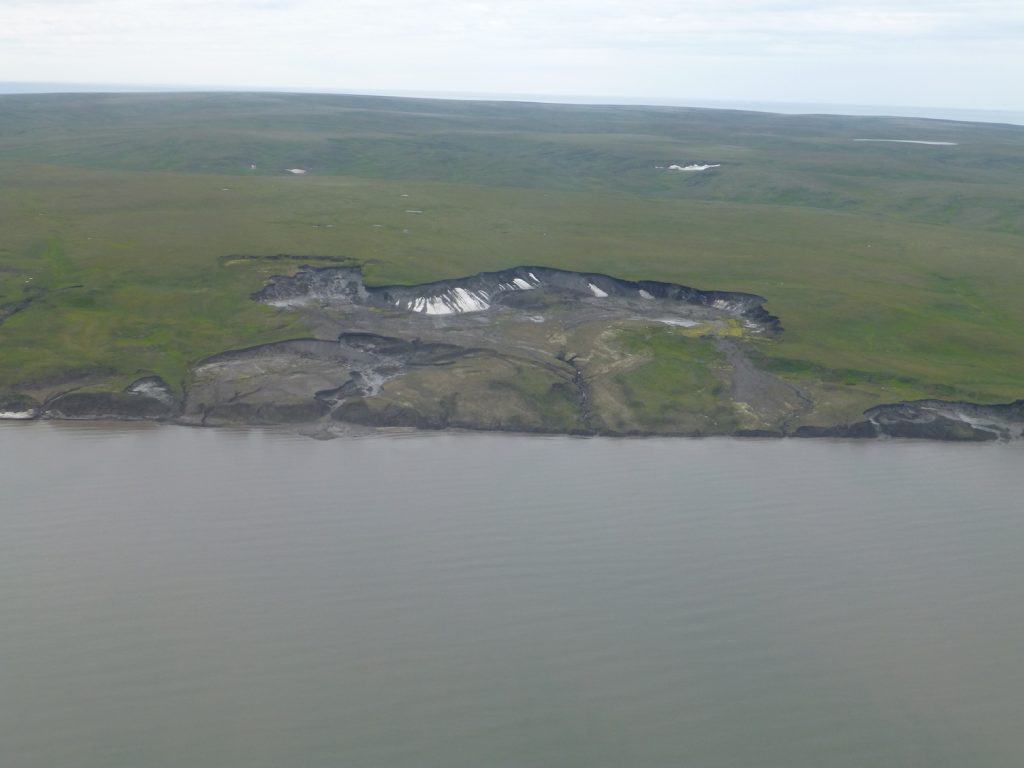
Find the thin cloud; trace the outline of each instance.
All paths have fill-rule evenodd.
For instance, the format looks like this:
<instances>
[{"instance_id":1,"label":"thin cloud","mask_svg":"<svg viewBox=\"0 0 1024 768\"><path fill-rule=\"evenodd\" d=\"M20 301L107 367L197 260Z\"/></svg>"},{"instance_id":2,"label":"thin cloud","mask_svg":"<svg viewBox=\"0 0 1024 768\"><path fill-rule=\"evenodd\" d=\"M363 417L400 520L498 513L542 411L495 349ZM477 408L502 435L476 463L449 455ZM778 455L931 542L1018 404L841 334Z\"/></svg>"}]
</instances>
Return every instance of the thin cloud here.
<instances>
[{"instance_id":1,"label":"thin cloud","mask_svg":"<svg viewBox=\"0 0 1024 768\"><path fill-rule=\"evenodd\" d=\"M860 98L875 91L898 98L902 72L909 96L934 98L948 92L950 103L999 95L990 73L998 71L1003 84L1024 75L1018 48L1024 36L1024 4L1016 0L862 0L858 2L761 0L515 0L140 0L0 0L0 79L224 83L250 85L450 90L510 89L520 91L609 93L612 89L678 95L719 92L738 98L786 98L786 92L821 93L821 101ZM929 68L937 74L959 72L944 88L908 86ZM1007 93L1001 105L1020 97ZM771 82L776 93L760 93Z\"/></svg>"}]
</instances>

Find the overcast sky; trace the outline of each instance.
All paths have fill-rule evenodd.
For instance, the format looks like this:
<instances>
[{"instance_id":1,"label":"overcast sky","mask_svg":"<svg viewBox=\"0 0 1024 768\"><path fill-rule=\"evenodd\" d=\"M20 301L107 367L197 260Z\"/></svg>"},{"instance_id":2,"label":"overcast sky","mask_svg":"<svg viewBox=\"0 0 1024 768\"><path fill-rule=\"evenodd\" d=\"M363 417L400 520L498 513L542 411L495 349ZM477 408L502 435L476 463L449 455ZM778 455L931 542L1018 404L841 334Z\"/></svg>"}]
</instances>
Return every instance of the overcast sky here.
<instances>
[{"instance_id":1,"label":"overcast sky","mask_svg":"<svg viewBox=\"0 0 1024 768\"><path fill-rule=\"evenodd\" d=\"M0 0L0 81L86 82L290 88L333 90L619 95L636 97L937 106L1024 110L1024 0L503 0L4 0Z\"/></svg>"}]
</instances>

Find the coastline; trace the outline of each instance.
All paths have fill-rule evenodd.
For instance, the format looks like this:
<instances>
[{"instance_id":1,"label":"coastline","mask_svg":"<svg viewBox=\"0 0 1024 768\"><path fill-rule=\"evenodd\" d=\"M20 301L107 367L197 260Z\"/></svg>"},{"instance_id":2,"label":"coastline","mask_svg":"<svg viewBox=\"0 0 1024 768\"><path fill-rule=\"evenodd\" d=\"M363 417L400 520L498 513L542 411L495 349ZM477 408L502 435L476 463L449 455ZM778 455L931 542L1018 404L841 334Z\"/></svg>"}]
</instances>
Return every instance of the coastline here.
<instances>
[{"instance_id":1,"label":"coastline","mask_svg":"<svg viewBox=\"0 0 1024 768\"><path fill-rule=\"evenodd\" d=\"M635 439L667 438L816 439L874 440L909 439L949 442L1012 442L1024 439L1024 399L1012 403L993 405L940 401L922 401L875 406L865 412L865 420L849 424L814 426L802 425L790 431L747 429L717 432L705 431L620 431L597 429L572 431L514 426L480 426L407 421L381 422L336 420L328 414L316 420L197 420L183 415L178 404L164 404L169 410L160 413L153 403L143 403L118 412L111 408L89 411L52 410L45 405L29 411L0 411L0 424L28 424L39 422L106 424L151 424L223 429L270 429L318 439L387 434L486 433L528 436ZM95 394L94 404L116 402L101 393L81 393L76 402L81 406L90 403L89 394ZM138 402L130 397L119 402Z\"/></svg>"}]
</instances>

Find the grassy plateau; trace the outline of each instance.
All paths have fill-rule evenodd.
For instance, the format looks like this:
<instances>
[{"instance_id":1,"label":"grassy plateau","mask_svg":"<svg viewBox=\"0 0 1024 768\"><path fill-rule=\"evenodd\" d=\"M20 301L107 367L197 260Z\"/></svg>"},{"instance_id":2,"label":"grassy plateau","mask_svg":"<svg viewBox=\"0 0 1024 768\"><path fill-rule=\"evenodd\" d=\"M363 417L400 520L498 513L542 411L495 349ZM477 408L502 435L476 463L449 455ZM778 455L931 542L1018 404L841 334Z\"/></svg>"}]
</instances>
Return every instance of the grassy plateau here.
<instances>
[{"instance_id":1,"label":"grassy plateau","mask_svg":"<svg viewBox=\"0 0 1024 768\"><path fill-rule=\"evenodd\" d=\"M313 264L344 256L362 263L369 283L413 283L531 264L761 294L786 331L778 338L755 343L760 366L819 394L816 419L849 419L872 404L927 397L998 403L1024 397L1024 127L917 119L784 115L684 108L575 106L287 94L78 94L0 97L0 392L43 391L73 380L101 389L120 388L142 373L156 373L180 390L191 363L219 351L308 334L299 317L249 300L266 278L303 262L232 257L294 254ZM718 414L720 382L688 365L715 366L713 351L694 340L672 346L662 335L637 332L622 343L651 351L651 361L620 379L644 419L654 420L688 396ZM717 164L704 172L670 171L666 165ZM889 143L857 139L897 139L951 144Z\"/></svg>"}]
</instances>

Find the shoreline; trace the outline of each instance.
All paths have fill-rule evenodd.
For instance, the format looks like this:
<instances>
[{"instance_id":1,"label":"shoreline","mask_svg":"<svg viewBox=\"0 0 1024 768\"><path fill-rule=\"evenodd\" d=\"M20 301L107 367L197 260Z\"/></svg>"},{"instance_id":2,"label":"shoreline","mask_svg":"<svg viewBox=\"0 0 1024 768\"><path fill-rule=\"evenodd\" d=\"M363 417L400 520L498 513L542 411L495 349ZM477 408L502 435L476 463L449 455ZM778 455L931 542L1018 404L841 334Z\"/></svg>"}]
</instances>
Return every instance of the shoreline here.
<instances>
[{"instance_id":1,"label":"shoreline","mask_svg":"<svg viewBox=\"0 0 1024 768\"><path fill-rule=\"evenodd\" d=\"M356 437L396 435L479 434L499 434L512 436L626 439L706 439L713 438L779 440L788 439L823 439L883 442L909 440L937 442L984 443L1009 443L1024 440L1024 399L1012 403L987 406L939 401L922 401L878 406L865 412L866 421L828 426L801 426L791 431L744 429L727 432L678 432L587 430L562 431L531 428L474 427L470 425L364 424L333 420L328 417L312 421L224 421L213 423L175 416L157 417L110 413L72 416L52 414L45 411L8 416L0 411L0 425L48 423L103 426L120 425L172 426L227 430L266 430L322 440ZM1002 424L984 423L964 415L961 420L948 419L943 413L961 412L969 407L981 411L1000 408L1008 414ZM921 418L930 408L936 418Z\"/></svg>"}]
</instances>

